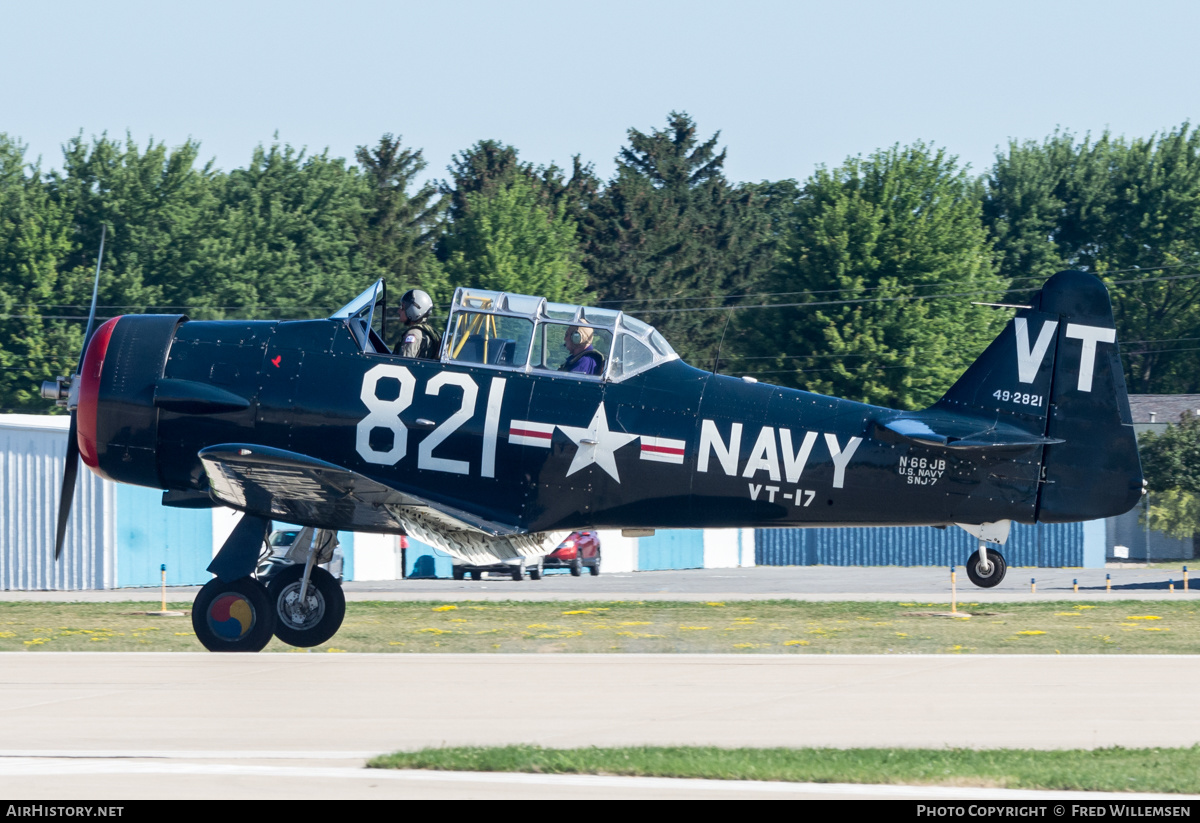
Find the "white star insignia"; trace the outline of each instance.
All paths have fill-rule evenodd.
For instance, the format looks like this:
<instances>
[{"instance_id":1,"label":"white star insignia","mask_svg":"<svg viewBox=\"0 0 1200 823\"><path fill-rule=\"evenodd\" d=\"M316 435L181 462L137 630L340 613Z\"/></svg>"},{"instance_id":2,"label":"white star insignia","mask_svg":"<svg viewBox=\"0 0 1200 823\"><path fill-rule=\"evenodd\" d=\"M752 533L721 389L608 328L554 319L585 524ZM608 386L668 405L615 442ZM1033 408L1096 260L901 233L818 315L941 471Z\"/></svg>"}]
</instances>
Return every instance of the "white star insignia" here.
<instances>
[{"instance_id":1,"label":"white star insignia","mask_svg":"<svg viewBox=\"0 0 1200 823\"><path fill-rule=\"evenodd\" d=\"M558 425L559 429L577 445L577 452L566 474L568 476L594 463L598 465L619 483L620 480L613 452L639 437L639 435L613 431L609 429L603 402L601 402L587 427L577 427Z\"/></svg>"}]
</instances>

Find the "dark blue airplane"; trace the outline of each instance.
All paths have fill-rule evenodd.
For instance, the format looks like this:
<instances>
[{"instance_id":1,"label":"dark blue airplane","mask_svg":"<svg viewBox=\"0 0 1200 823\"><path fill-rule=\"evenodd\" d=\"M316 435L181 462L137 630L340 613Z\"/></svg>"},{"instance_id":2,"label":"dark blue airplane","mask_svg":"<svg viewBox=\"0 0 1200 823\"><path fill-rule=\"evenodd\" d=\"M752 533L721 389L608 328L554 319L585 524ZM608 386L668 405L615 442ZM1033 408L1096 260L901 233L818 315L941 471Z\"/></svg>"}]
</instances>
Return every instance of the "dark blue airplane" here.
<instances>
[{"instance_id":1,"label":"dark blue airplane","mask_svg":"<svg viewBox=\"0 0 1200 823\"><path fill-rule=\"evenodd\" d=\"M60 552L79 457L103 478L164 490L165 506L229 506L245 514L208 569L217 576L196 597L192 617L198 639L213 651L258 651L275 635L296 646L314 646L334 636L345 612L338 582L316 565L330 549L329 530L409 534L471 564L536 561L572 530L737 527L960 525L979 539L979 548L964 559L972 582L994 587L1006 573L1001 547L1012 523L1081 521L1121 514L1138 503L1143 483L1107 290L1093 275L1070 270L1052 277L939 402L922 411L898 411L702 371L683 362L656 329L619 311L553 303L537 297L458 288L437 361L399 357L384 344L385 289L382 280L328 319L305 321L190 321L178 315L125 315L89 331L78 375L45 384L42 394L70 408L72 419L56 554ZM296 564L264 586L253 573L272 518L313 527ZM570 338L590 330L598 374L560 371Z\"/></svg>"}]
</instances>

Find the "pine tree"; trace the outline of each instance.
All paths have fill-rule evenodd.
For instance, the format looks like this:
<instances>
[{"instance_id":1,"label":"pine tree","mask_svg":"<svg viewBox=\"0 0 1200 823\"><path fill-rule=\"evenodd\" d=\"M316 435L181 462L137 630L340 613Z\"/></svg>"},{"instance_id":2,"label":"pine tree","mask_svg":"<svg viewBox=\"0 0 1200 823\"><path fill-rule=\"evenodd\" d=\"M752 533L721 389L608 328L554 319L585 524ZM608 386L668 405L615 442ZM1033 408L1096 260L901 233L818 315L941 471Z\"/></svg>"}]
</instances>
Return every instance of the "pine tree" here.
<instances>
[{"instance_id":1,"label":"pine tree","mask_svg":"<svg viewBox=\"0 0 1200 823\"><path fill-rule=\"evenodd\" d=\"M409 193L418 175L427 165L420 150L402 148L401 139L389 133L383 135L376 147L359 146L355 154L369 187L365 195L365 214L359 233L359 244L368 262L396 289L420 288L428 292L437 304L449 301L450 290L434 254L434 247L441 229L440 219L443 208L435 183L427 182L414 192Z\"/></svg>"},{"instance_id":2,"label":"pine tree","mask_svg":"<svg viewBox=\"0 0 1200 823\"><path fill-rule=\"evenodd\" d=\"M697 126L686 113L671 112L666 129L644 133L631 128L628 145L619 153L616 175L583 213L584 263L598 300L655 324L685 358L706 367L711 361L724 326L725 313L703 310L733 303L732 296L755 288L771 259L769 219L757 187L731 185L724 177L725 150L717 151L718 133L702 143L697 138Z\"/></svg>"}]
</instances>

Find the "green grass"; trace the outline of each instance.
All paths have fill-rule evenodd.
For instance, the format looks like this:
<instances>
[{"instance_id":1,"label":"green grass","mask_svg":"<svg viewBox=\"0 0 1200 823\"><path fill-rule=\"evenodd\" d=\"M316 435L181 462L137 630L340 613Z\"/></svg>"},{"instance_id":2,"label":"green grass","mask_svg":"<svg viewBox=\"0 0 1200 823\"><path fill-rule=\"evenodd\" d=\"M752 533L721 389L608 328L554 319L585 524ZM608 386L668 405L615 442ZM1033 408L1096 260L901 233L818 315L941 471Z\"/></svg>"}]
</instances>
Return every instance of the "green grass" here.
<instances>
[{"instance_id":1,"label":"green grass","mask_svg":"<svg viewBox=\"0 0 1200 823\"><path fill-rule=\"evenodd\" d=\"M1177 600L1141 601L962 604L959 609L974 615L967 620L932 616L948 609L948 604L916 603L767 601L715 603L618 601L610 602L351 602L339 634L313 652L458 652L491 653L543 652L746 653L826 654L997 653L1092 654L1200 653L1200 603L1182 595ZM152 617L136 613L160 608L158 603L64 603L0 602L0 651L202 651L187 617ZM302 653L273 639L266 651ZM188 611L189 603L171 603L168 608Z\"/></svg>"},{"instance_id":2,"label":"green grass","mask_svg":"<svg viewBox=\"0 0 1200 823\"><path fill-rule=\"evenodd\" d=\"M1200 745L1187 748L1064 750L875 749L651 747L552 749L523 745L516 746L431 748L413 752L399 752L373 759L367 766L376 768L576 774L596 774L741 780L971 786L998 788L1170 793L1200 793Z\"/></svg>"}]
</instances>

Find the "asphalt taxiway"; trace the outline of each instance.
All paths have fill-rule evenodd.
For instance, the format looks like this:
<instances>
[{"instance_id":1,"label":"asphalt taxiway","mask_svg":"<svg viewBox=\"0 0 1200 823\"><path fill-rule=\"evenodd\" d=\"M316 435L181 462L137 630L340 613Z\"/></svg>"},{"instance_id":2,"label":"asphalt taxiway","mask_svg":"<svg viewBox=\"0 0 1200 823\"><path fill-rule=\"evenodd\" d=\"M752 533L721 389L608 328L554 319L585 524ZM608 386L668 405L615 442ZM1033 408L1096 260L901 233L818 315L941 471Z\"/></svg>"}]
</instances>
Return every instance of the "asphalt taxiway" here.
<instances>
[{"instance_id":1,"label":"asphalt taxiway","mask_svg":"<svg viewBox=\"0 0 1200 823\"><path fill-rule=\"evenodd\" d=\"M713 786L535 777L367 773L361 766L370 754L427 746L529 743L552 747L627 745L998 747L1038 748L1184 746L1200 742L1200 710L1194 699L1195 659L1183 656L975 656L505 655L322 654L236 655L36 652L0 654L0 796L53 798L216 797L653 797L716 796L893 797L997 796L993 790L940 790L899 787Z\"/></svg>"},{"instance_id":2,"label":"asphalt taxiway","mask_svg":"<svg viewBox=\"0 0 1200 823\"><path fill-rule=\"evenodd\" d=\"M760 566L743 568L643 571L574 578L565 573L548 573L538 582L491 575L480 581L437 579L419 579L345 582L346 600L599 600L753 600L794 599L816 601L908 601L949 603L951 596L951 575L949 567L851 567L817 566L792 567ZM1200 598L1200 573L1191 568L1186 592L1181 569L1159 569L1140 566L1100 569L1010 568L1002 584L987 590L970 584L962 566L958 567L956 589L959 602L979 602L1072 600L1082 602L1110 599L1156 600L1166 598ZM0 591L0 601L104 601L155 600L159 594L156 587L92 591ZM199 587L178 586L166 589L169 601L192 600Z\"/></svg>"}]
</instances>

